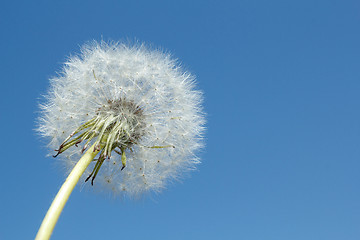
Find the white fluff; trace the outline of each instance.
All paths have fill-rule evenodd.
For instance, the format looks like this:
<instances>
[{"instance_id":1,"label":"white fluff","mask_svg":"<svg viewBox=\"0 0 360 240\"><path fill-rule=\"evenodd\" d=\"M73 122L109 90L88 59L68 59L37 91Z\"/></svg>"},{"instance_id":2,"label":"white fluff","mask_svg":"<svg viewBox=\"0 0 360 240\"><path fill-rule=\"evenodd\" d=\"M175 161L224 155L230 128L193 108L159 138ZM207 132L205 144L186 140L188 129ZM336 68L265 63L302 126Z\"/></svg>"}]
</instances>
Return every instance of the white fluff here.
<instances>
[{"instance_id":1,"label":"white fluff","mask_svg":"<svg viewBox=\"0 0 360 240\"><path fill-rule=\"evenodd\" d=\"M136 45L130 46L119 43L94 42L83 47L80 56L71 56L65 64L62 73L57 77L51 79L51 86L44 102L41 106L38 131L49 140L49 146L52 154L70 134L80 126L94 117L100 108L106 108L108 100L115 101L121 99L132 101L143 110L145 127L143 135L139 141L131 147L133 151L126 150L127 161L126 168L120 171L122 166L119 154L112 153L110 159L105 160L96 178L94 185L103 189L110 189L112 193L127 194L131 196L138 196L151 190L158 191L162 189L168 181L179 177L181 173L195 168L199 161L195 153L203 146L204 118L202 107L202 93L195 89L195 77L182 70L177 61L171 58L168 54L155 50L151 50L143 45ZM81 143L79 147L71 147L56 157L66 162L66 166L69 172L81 157L81 148L85 143ZM94 166L95 160L83 174L83 180L90 174ZM149 148L153 146L167 146L169 145L176 147L156 148Z\"/></svg>"}]
</instances>

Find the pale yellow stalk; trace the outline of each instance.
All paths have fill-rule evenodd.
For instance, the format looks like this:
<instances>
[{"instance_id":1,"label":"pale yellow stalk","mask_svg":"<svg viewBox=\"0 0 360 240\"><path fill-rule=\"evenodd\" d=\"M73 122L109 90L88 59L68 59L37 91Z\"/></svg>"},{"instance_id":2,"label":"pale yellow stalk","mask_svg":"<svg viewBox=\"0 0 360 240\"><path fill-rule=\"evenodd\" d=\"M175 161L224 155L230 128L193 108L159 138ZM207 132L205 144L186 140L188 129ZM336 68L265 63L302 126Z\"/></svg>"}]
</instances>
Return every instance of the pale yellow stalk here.
<instances>
[{"instance_id":1,"label":"pale yellow stalk","mask_svg":"<svg viewBox=\"0 0 360 240\"><path fill-rule=\"evenodd\" d=\"M99 151L94 150L95 143L81 158L75 166L67 178L57 194L50 207L44 219L36 236L35 240L48 240L52 233L58 219L71 193L85 170L98 153Z\"/></svg>"}]
</instances>

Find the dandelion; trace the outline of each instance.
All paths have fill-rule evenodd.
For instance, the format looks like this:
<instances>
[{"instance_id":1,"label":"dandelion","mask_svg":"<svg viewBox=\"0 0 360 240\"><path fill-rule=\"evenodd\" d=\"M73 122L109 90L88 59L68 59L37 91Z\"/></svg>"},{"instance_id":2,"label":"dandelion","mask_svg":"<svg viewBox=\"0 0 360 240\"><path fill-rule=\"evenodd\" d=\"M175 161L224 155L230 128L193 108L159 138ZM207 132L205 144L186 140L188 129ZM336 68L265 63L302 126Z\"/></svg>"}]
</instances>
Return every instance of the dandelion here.
<instances>
[{"instance_id":1,"label":"dandelion","mask_svg":"<svg viewBox=\"0 0 360 240\"><path fill-rule=\"evenodd\" d=\"M170 55L157 50L152 50L143 45L129 45L118 43L93 42L82 47L81 54L69 58L59 76L51 79L51 86L45 102L41 106L41 114L38 130L42 136L49 140L49 146L54 156L62 162L71 173L60 190L48 212L38 233L37 239L48 239L71 192L80 178L88 185L103 190L108 190L113 194L134 197L153 191L157 192L164 188L169 181L176 179L183 173L194 168L199 162L196 152L203 146L202 137L205 122L202 110L202 95L200 91L195 90L195 79L191 74L184 72L177 62Z\"/></svg>"}]
</instances>

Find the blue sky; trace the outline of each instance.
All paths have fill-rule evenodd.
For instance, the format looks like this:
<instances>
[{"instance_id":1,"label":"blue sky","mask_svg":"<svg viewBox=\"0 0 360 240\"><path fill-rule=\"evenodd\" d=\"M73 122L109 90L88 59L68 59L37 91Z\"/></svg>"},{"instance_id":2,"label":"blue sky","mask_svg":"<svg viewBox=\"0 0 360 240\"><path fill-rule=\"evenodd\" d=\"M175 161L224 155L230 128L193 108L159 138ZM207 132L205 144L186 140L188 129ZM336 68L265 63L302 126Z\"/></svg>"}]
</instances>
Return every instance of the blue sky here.
<instances>
[{"instance_id":1,"label":"blue sky","mask_svg":"<svg viewBox=\"0 0 360 240\"><path fill-rule=\"evenodd\" d=\"M51 239L190 239L307 240L335 239L354 240L360 238L360 80L360 1L306 1L240 1L72 1L3 1L0 11L0 67L1 71L0 120L2 154L0 181L0 239L33 239L47 210L65 177L52 158L47 158L45 144L34 131L40 97L49 87L48 79L56 74L68 55L78 51L80 45L92 39L116 40L137 39L165 49L181 60L185 68L197 76L199 88L204 91L207 116L206 150L201 154L202 163L196 171L179 183L172 184L160 194L135 201L114 199L76 188L64 209Z\"/></svg>"}]
</instances>

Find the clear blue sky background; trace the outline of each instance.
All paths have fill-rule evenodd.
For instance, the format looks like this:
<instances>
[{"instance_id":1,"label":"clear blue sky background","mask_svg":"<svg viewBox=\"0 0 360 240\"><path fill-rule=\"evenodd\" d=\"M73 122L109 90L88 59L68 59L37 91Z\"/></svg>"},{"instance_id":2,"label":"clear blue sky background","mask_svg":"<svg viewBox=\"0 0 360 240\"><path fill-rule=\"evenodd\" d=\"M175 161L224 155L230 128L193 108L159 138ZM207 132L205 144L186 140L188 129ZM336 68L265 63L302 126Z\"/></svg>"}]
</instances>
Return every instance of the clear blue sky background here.
<instances>
[{"instance_id":1,"label":"clear blue sky background","mask_svg":"<svg viewBox=\"0 0 360 240\"><path fill-rule=\"evenodd\" d=\"M51 239L228 239L261 240L360 240L360 23L360 1L307 0L201 1L17 1L3 1L0 8L0 77L1 81L0 108L1 151L0 186L0 239L33 239L52 200L65 178L64 173L54 163L54 159L45 157L47 149L34 131L40 95L47 91L49 77L54 75L69 54L78 51L80 45L89 40L106 40L137 39L167 49L182 61L186 68L198 77L198 85L205 93L205 107L207 118L206 150L201 155L203 163L182 182L173 184L162 193L136 201L113 199L76 188L62 214Z\"/></svg>"}]
</instances>

